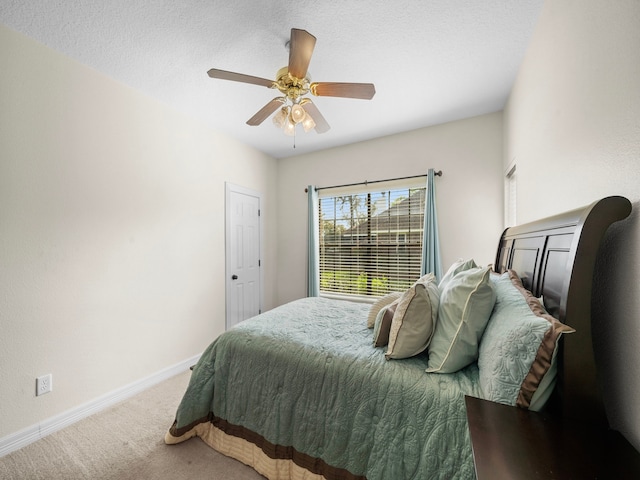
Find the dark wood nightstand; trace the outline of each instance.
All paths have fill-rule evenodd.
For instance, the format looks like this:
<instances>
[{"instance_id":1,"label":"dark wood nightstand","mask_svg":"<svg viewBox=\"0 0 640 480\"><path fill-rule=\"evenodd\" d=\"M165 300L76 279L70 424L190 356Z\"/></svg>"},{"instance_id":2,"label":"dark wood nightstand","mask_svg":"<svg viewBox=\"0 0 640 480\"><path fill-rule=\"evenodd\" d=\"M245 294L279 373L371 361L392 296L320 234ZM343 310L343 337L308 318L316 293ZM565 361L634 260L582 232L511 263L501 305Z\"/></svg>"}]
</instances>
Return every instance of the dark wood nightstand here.
<instances>
[{"instance_id":1,"label":"dark wood nightstand","mask_svg":"<svg viewBox=\"0 0 640 480\"><path fill-rule=\"evenodd\" d=\"M465 400L477 480L528 479L640 479L640 455L619 432L611 430L595 430L587 424L564 424L547 415L467 396Z\"/></svg>"}]
</instances>

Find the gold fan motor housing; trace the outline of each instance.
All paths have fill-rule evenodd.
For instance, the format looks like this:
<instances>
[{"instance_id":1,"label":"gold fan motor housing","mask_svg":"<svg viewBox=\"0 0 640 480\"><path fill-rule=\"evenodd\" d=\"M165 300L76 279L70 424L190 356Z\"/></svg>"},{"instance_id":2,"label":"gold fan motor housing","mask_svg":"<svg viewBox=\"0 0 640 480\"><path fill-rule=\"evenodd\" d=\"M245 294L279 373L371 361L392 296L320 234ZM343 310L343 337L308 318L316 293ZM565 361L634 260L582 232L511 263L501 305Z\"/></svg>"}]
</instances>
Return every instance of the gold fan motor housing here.
<instances>
[{"instance_id":1,"label":"gold fan motor housing","mask_svg":"<svg viewBox=\"0 0 640 480\"><path fill-rule=\"evenodd\" d=\"M290 74L287 65L279 70L276 75L276 80L274 83L274 88L276 88L284 94L295 103L301 96L308 94L311 89L310 80L309 76L302 79L300 79Z\"/></svg>"}]
</instances>

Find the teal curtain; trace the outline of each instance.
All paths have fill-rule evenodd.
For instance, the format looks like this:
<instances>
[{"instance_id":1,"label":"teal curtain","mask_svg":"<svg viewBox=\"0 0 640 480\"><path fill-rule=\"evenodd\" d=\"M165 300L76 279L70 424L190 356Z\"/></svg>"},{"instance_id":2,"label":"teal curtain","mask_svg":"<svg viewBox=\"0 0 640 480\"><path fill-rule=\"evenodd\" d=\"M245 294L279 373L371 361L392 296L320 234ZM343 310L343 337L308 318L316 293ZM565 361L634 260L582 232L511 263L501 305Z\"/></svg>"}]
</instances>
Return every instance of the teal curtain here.
<instances>
[{"instance_id":1,"label":"teal curtain","mask_svg":"<svg viewBox=\"0 0 640 480\"><path fill-rule=\"evenodd\" d=\"M319 296L320 279L319 268L319 222L318 199L318 194L315 186L310 185L307 187L308 199L308 265L307 296L311 297L315 297Z\"/></svg>"},{"instance_id":2,"label":"teal curtain","mask_svg":"<svg viewBox=\"0 0 640 480\"><path fill-rule=\"evenodd\" d=\"M422 275L433 272L439 282L442 272L437 216L435 186L435 174L434 169L429 169L428 172L425 206L422 259Z\"/></svg>"}]
</instances>

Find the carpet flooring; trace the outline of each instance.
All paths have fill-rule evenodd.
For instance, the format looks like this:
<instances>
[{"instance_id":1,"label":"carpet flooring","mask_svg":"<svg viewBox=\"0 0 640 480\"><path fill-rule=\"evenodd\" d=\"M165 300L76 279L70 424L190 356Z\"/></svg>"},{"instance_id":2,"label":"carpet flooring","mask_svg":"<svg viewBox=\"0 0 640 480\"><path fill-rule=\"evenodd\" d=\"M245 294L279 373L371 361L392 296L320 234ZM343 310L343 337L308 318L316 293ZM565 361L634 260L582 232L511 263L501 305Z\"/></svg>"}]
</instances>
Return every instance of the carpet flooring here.
<instances>
[{"instance_id":1,"label":"carpet flooring","mask_svg":"<svg viewBox=\"0 0 640 480\"><path fill-rule=\"evenodd\" d=\"M17 451L0 458L0 480L74 480L78 479L123 480L205 479L216 480L258 480L264 478L252 469L211 449L198 438L191 439L181 444L169 446L164 443L164 434L173 422L177 407L189 381L190 371L171 378L127 400L52 434Z\"/></svg>"}]
</instances>

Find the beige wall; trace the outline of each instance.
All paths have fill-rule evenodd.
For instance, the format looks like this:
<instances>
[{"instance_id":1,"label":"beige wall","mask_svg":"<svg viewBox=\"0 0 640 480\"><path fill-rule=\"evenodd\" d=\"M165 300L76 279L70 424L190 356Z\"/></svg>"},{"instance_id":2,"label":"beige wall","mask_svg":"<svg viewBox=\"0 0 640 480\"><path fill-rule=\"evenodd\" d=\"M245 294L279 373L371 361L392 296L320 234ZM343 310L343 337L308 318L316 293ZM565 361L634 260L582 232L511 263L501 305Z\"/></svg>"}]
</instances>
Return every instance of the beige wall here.
<instances>
[{"instance_id":1,"label":"beige wall","mask_svg":"<svg viewBox=\"0 0 640 480\"><path fill-rule=\"evenodd\" d=\"M149 98L0 25L0 307L0 438L32 425L199 354L212 339L224 330L224 181L228 181L263 193L265 222L265 309L275 306L275 223L276 161L179 114ZM35 398L35 377L52 372L54 392Z\"/></svg>"},{"instance_id":2,"label":"beige wall","mask_svg":"<svg viewBox=\"0 0 640 480\"><path fill-rule=\"evenodd\" d=\"M306 184L321 186L422 174L431 166L444 172L436 181L444 268L458 257L474 257L481 263L491 263L502 224L502 177L507 164L517 161L519 223L580 206L605 195L624 194L634 203L633 217L609 231L598 267L596 317L608 325L597 338L608 410L614 424L640 449L640 411L635 407L640 393L640 93L640 28L640 3L634 0L568 2L563 0L547 0L505 112L482 116L307 155L275 161L0 25L0 246L0 438L200 353L224 328L224 181L261 191L265 204L265 309L306 295ZM34 377L46 373L54 375L54 393L35 398ZM460 237L460 228L475 234Z\"/></svg>"},{"instance_id":3,"label":"beige wall","mask_svg":"<svg viewBox=\"0 0 640 480\"><path fill-rule=\"evenodd\" d=\"M595 316L598 323L595 337L597 359L602 366L601 377L610 421L640 450L640 410L637 406L640 395L640 153L640 4L637 0L585 0L581 1L547 0L505 111L505 165L515 159L518 179L518 222L524 221L588 204L600 197L615 194L624 195L632 201L634 209L630 218L609 230L597 269Z\"/></svg>"},{"instance_id":4,"label":"beige wall","mask_svg":"<svg viewBox=\"0 0 640 480\"><path fill-rule=\"evenodd\" d=\"M502 141L502 113L495 113L440 125L310 154L279 160L278 241L279 256L278 281L278 302L283 303L306 295L306 242L307 202L304 190L307 185L326 186L425 174L430 167L443 171L443 176L435 178L442 259L444 269L460 257L472 257L482 264L492 263L503 224ZM470 234L460 235L462 229Z\"/></svg>"}]
</instances>

